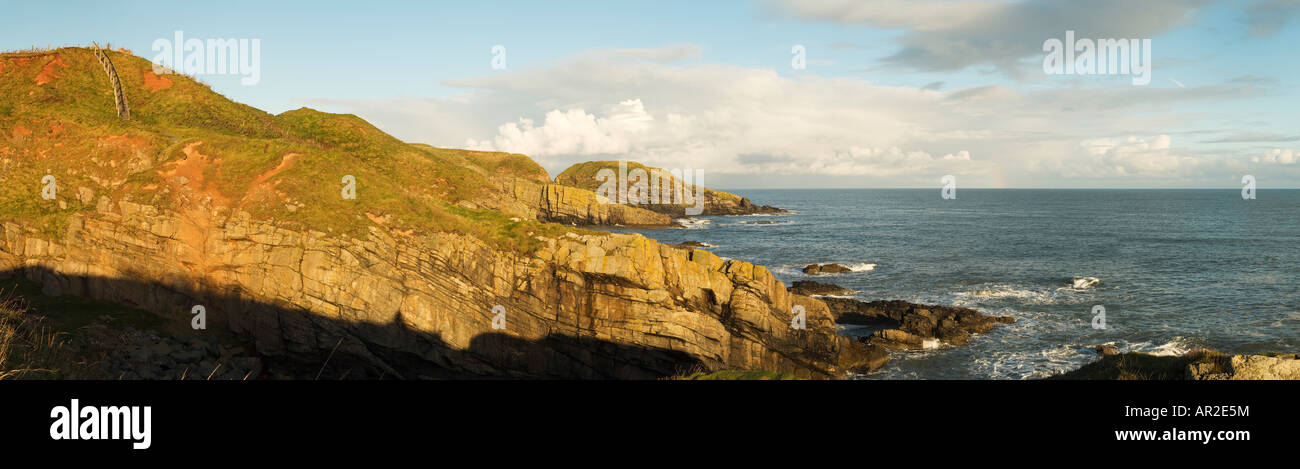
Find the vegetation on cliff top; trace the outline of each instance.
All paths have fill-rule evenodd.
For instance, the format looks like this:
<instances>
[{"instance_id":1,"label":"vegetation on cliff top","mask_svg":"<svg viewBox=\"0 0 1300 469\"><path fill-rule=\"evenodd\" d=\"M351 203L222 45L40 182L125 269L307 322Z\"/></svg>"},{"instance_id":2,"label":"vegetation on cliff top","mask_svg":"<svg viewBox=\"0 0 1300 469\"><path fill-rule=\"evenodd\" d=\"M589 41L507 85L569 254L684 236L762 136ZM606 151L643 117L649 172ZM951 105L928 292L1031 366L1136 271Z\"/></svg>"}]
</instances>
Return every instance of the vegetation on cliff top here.
<instances>
[{"instance_id":1,"label":"vegetation on cliff top","mask_svg":"<svg viewBox=\"0 0 1300 469\"><path fill-rule=\"evenodd\" d=\"M72 367L73 357L63 346L63 336L37 318L29 314L21 299L5 293L0 300L0 380L9 379L47 379L63 377L63 370Z\"/></svg>"},{"instance_id":2,"label":"vegetation on cliff top","mask_svg":"<svg viewBox=\"0 0 1300 469\"><path fill-rule=\"evenodd\" d=\"M282 226L363 237L373 225L408 233L456 232L472 235L499 248L528 251L538 246L537 235L554 236L570 230L563 226L509 218L496 211L478 208L497 197L491 177L508 176L538 181L549 180L545 170L524 155L444 149L402 142L355 116L325 113L305 108L274 115L228 100L193 78L178 74L154 75L151 62L122 51L106 51L119 74L133 119L118 119L111 87L91 48L66 48L48 51L0 54L0 219L39 228L51 235L62 234L71 214L95 210L104 196L112 209L122 200L180 211L210 201L229 208L222 216L245 210L257 220L272 220ZM56 177L57 199L49 200L40 197L45 175ZM349 175L356 179L356 199L342 198L343 178Z\"/></svg>"},{"instance_id":3,"label":"vegetation on cliff top","mask_svg":"<svg viewBox=\"0 0 1300 469\"><path fill-rule=\"evenodd\" d=\"M620 161L591 161L572 165L556 176L555 181L559 184L591 190L596 190L602 183L596 176L601 169L609 169L618 172ZM641 163L633 161L626 161L626 167L628 171L640 169L648 172L657 169L663 171L663 175L669 176L666 180L662 181L663 187L675 187L682 182L677 177L672 177L668 171L647 166ZM739 201L741 197L730 193L703 188L706 192L711 193L717 198ZM684 186L694 191L693 184Z\"/></svg>"}]
</instances>

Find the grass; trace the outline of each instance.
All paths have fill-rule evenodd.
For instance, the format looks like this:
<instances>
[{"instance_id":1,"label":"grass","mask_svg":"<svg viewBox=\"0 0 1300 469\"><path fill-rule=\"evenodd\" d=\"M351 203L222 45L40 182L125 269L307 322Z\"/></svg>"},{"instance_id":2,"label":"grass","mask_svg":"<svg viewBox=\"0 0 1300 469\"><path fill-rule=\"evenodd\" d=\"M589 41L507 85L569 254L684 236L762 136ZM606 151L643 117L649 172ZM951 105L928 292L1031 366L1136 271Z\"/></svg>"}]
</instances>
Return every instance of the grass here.
<instances>
[{"instance_id":1,"label":"grass","mask_svg":"<svg viewBox=\"0 0 1300 469\"><path fill-rule=\"evenodd\" d=\"M1066 373L1048 378L1068 380L1185 380L1187 367L1192 364L1212 364L1214 372L1226 372L1229 368L1229 355L1213 350L1197 349L1180 356L1153 355L1139 352L1132 352L1102 357L1102 359Z\"/></svg>"},{"instance_id":2,"label":"grass","mask_svg":"<svg viewBox=\"0 0 1300 469\"><path fill-rule=\"evenodd\" d=\"M555 179L557 183L561 184L596 191L603 182L595 177L601 169L610 169L617 174L619 167L619 161L592 161L575 164L561 172ZM668 171L662 171L661 187L676 187L683 182L672 176ZM729 199L739 201L740 197L730 193L703 188L704 191L719 199ZM656 169L634 161L626 161L627 171L638 169L648 171ZM687 190L694 191L694 185L686 185Z\"/></svg>"},{"instance_id":3,"label":"grass","mask_svg":"<svg viewBox=\"0 0 1300 469\"><path fill-rule=\"evenodd\" d=\"M28 309L20 298L5 294L0 294L0 380L11 379L55 379L67 377L68 370L75 368L75 362L71 353L64 348L65 334L56 332L39 318L29 314Z\"/></svg>"},{"instance_id":4,"label":"grass","mask_svg":"<svg viewBox=\"0 0 1300 469\"><path fill-rule=\"evenodd\" d=\"M115 303L72 296L47 297L41 293L41 284L17 276L0 280L0 294L24 306L24 311L40 315L45 324L56 332L70 332L98 321L106 321L118 326L127 326L142 330L161 332L169 331L171 325L167 319L150 312L120 305ZM179 316L182 320L177 322L187 326L186 318Z\"/></svg>"},{"instance_id":5,"label":"grass","mask_svg":"<svg viewBox=\"0 0 1300 469\"><path fill-rule=\"evenodd\" d=\"M65 48L27 54L0 54L0 196L0 219L38 228L45 237L56 238L64 233L72 216L94 210L100 197L108 196L111 206L123 199L175 210L183 203L158 173L185 157L182 150L188 143L203 142L195 149L215 162L204 169L204 181L257 220L333 234L365 237L374 224L372 217L384 218L386 228L419 236L448 231L474 236L497 248L529 253L541 244L533 237L571 231L559 225L513 220L494 212L463 207L490 206L498 197L492 177L513 177L548 183L547 171L524 155L448 149L402 142L354 115L326 113L304 108L273 115L227 99L191 77L178 74L163 75L172 85L155 91L145 86L154 68L148 60L117 51L106 51L119 75L133 115L129 122L116 117L112 91L99 63L89 48ZM40 198L40 181L47 173L57 179L58 200ZM298 153L296 162L260 185L258 177L279 166L287 154ZM344 174L357 179L357 199L346 200L340 195ZM47 69L54 70L53 79L38 85L38 77ZM83 202L76 196L88 188L95 196Z\"/></svg>"}]
</instances>

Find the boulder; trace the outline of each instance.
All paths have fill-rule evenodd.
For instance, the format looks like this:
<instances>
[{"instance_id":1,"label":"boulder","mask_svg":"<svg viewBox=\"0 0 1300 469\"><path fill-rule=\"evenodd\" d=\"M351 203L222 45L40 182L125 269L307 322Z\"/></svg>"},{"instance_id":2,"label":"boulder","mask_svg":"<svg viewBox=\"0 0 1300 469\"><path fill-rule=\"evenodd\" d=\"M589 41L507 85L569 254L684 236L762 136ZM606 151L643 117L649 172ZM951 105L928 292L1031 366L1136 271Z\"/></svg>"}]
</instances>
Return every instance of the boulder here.
<instances>
[{"instance_id":1,"label":"boulder","mask_svg":"<svg viewBox=\"0 0 1300 469\"><path fill-rule=\"evenodd\" d=\"M1119 352L1118 348L1113 345L1104 344L1102 345L1098 345L1093 347L1093 349L1098 355L1103 356L1117 355Z\"/></svg>"},{"instance_id":2,"label":"boulder","mask_svg":"<svg viewBox=\"0 0 1300 469\"><path fill-rule=\"evenodd\" d=\"M839 264L835 264L811 264L803 268L802 271L806 274L814 275L831 274L853 272L850 268Z\"/></svg>"},{"instance_id":3,"label":"boulder","mask_svg":"<svg viewBox=\"0 0 1300 469\"><path fill-rule=\"evenodd\" d=\"M1232 380L1300 380L1300 360L1296 359L1294 355L1276 357L1260 355L1232 355L1230 363Z\"/></svg>"}]
</instances>

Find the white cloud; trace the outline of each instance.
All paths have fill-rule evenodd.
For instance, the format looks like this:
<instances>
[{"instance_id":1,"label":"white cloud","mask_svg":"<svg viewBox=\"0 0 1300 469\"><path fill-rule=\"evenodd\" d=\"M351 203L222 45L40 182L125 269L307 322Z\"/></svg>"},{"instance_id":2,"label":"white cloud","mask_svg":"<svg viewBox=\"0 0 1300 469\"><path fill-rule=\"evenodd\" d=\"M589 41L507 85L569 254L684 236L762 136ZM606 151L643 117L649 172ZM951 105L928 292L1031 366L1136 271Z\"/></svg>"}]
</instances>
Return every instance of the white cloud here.
<instances>
[{"instance_id":1,"label":"white cloud","mask_svg":"<svg viewBox=\"0 0 1300 469\"><path fill-rule=\"evenodd\" d=\"M1289 149L1273 149L1266 152L1261 156L1252 157L1252 162L1262 162L1288 165L1295 164L1300 156L1300 152Z\"/></svg>"},{"instance_id":2,"label":"white cloud","mask_svg":"<svg viewBox=\"0 0 1300 469\"><path fill-rule=\"evenodd\" d=\"M645 110L639 98L618 102L606 117L598 117L581 109L553 110L547 113L542 126L534 126L533 120L520 117L519 122L503 124L498 129L498 135L490 141L469 139L466 144L469 149L518 153L544 158L557 155L582 155L626 154L632 151L636 142L645 138L655 120Z\"/></svg>"},{"instance_id":3,"label":"white cloud","mask_svg":"<svg viewBox=\"0 0 1300 469\"><path fill-rule=\"evenodd\" d=\"M398 107L391 101L354 101L350 109L404 139L437 145L517 152L531 156L554 174L582 160L627 158L662 167L707 169L716 181L729 174L733 184L756 180L754 176L806 177L799 185L816 185L814 177L843 176L838 184L860 186L929 186L943 174L961 175L967 187L1074 185L1075 178L1095 183L1098 178L1171 181L1175 174L1202 185L1215 183L1230 164L1248 164L1250 155L1218 155L1214 161L1173 145L1172 131L1195 117L1175 110L1179 102L1257 97L1260 92L1247 86L1214 85L1185 88L1099 87L1022 91L998 85L944 90L879 85L858 78L824 77L808 72L785 78L772 70L676 60L694 54L694 47L676 46L660 52L646 49L594 51L538 67L463 79L448 83L466 90L454 99L409 100ZM1102 137L1144 135L1151 137Z\"/></svg>"}]
</instances>

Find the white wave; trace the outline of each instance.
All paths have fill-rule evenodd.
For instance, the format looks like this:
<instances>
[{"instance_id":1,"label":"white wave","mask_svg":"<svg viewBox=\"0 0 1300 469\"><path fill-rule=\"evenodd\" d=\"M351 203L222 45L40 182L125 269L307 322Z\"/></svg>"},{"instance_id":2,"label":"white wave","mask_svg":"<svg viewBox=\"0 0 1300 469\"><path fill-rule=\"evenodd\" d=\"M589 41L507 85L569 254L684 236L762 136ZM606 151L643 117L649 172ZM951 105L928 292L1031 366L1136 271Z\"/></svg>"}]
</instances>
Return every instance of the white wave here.
<instances>
[{"instance_id":1,"label":"white wave","mask_svg":"<svg viewBox=\"0 0 1300 469\"><path fill-rule=\"evenodd\" d=\"M972 303L990 300L1019 300L1025 303L1034 304L1053 304L1059 299L1054 291L1031 290L1004 284L988 284L978 289L953 293L957 306L967 306Z\"/></svg>"},{"instance_id":2,"label":"white wave","mask_svg":"<svg viewBox=\"0 0 1300 469\"><path fill-rule=\"evenodd\" d=\"M874 263L867 263L858 263L854 264L846 265L851 271L856 272L867 272L871 271L875 269L877 265Z\"/></svg>"},{"instance_id":3,"label":"white wave","mask_svg":"<svg viewBox=\"0 0 1300 469\"><path fill-rule=\"evenodd\" d=\"M816 297L825 297L845 299L853 299L857 297L852 294L815 294L809 296ZM856 293L856 291L853 292Z\"/></svg>"},{"instance_id":4,"label":"white wave","mask_svg":"<svg viewBox=\"0 0 1300 469\"><path fill-rule=\"evenodd\" d=\"M1130 345L1129 350L1141 352L1159 356L1180 356L1185 354L1190 351L1193 347L1186 339L1180 336L1172 337L1169 342L1157 345L1147 342L1134 343Z\"/></svg>"},{"instance_id":5,"label":"white wave","mask_svg":"<svg viewBox=\"0 0 1300 469\"><path fill-rule=\"evenodd\" d=\"M788 277L793 276L803 275L801 271L800 272L801 267L790 265L780 265L778 266L769 266L769 270L776 274Z\"/></svg>"},{"instance_id":6,"label":"white wave","mask_svg":"<svg viewBox=\"0 0 1300 469\"><path fill-rule=\"evenodd\" d=\"M1300 312L1291 312L1286 314L1283 318L1279 319L1270 325L1272 327L1283 327L1285 322L1290 321L1300 321Z\"/></svg>"},{"instance_id":7,"label":"white wave","mask_svg":"<svg viewBox=\"0 0 1300 469\"><path fill-rule=\"evenodd\" d=\"M1095 277L1077 276L1072 277L1071 287L1076 290L1085 290L1090 289L1100 284L1101 280Z\"/></svg>"},{"instance_id":8,"label":"white wave","mask_svg":"<svg viewBox=\"0 0 1300 469\"><path fill-rule=\"evenodd\" d=\"M747 220L734 223L732 225L759 226L778 226L793 225L795 222L788 220L779 221L765 220Z\"/></svg>"},{"instance_id":9,"label":"white wave","mask_svg":"<svg viewBox=\"0 0 1300 469\"><path fill-rule=\"evenodd\" d=\"M982 375L995 379L1032 379L1043 378L1075 369L1096 358L1080 352L1080 348L1072 345L1062 344L1049 348L1035 351L995 352L975 359L975 368Z\"/></svg>"},{"instance_id":10,"label":"white wave","mask_svg":"<svg viewBox=\"0 0 1300 469\"><path fill-rule=\"evenodd\" d=\"M712 223L710 219L692 218L681 218L673 220L682 225L686 229L701 229L708 228Z\"/></svg>"}]
</instances>

